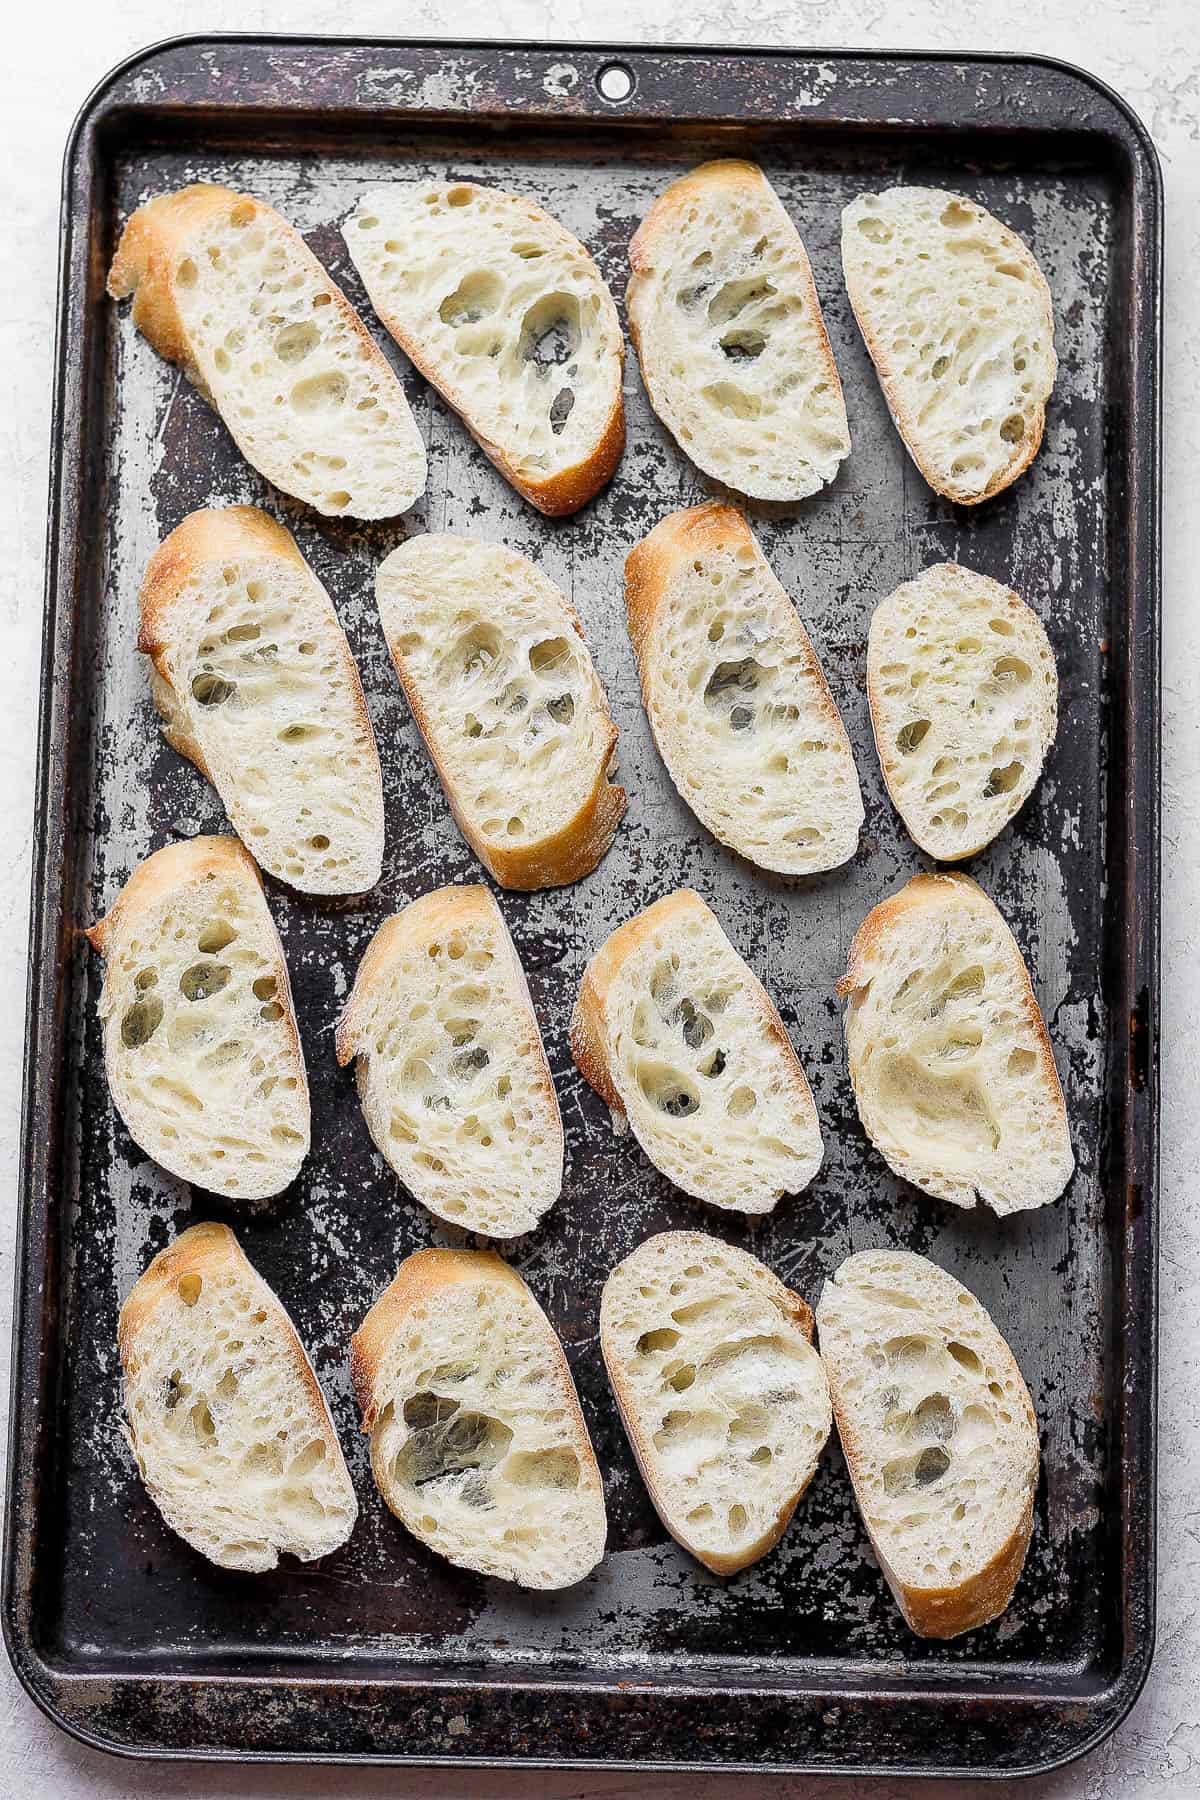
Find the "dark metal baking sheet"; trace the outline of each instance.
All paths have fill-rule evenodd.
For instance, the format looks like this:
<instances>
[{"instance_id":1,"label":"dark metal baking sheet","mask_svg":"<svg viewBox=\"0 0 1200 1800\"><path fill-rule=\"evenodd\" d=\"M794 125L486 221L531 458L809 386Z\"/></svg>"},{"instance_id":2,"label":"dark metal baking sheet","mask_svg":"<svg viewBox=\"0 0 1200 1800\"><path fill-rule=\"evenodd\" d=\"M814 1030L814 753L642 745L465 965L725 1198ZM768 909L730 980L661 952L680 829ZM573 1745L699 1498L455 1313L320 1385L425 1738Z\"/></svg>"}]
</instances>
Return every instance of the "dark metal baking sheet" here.
<instances>
[{"instance_id":1,"label":"dark metal baking sheet","mask_svg":"<svg viewBox=\"0 0 1200 1800\"><path fill-rule=\"evenodd\" d=\"M66 161L4 1620L10 1652L29 1691L65 1728L94 1743L138 1754L1002 1773L1055 1764L1100 1739L1128 1709L1148 1666L1153 1640L1158 850L1158 544L1160 189L1153 147L1124 104L1085 74L1037 59L216 38L174 42L137 56L102 83L76 124ZM648 740L622 620L623 553L663 513L708 491L654 420L629 360L629 447L613 485L574 519L544 521L515 497L423 381L400 369L430 447L429 497L403 521L368 527L320 520L263 486L200 398L102 298L118 225L149 194L197 177L241 185L279 206L360 302L337 228L365 180L453 171L533 193L589 243L619 295L631 229L664 181L707 155L759 157L807 239L847 395L855 450L833 487L797 509L753 509L763 546L814 633L855 744L868 810L861 852L846 870L796 883L765 877L715 846L677 800ZM219 1209L139 1156L108 1103L95 1012L99 970L79 938L139 858L177 835L224 828L215 793L161 742L134 647L136 583L158 538L196 505L257 500L286 520L337 603L360 661L385 765L389 841L383 882L364 902L306 901L268 883L292 969L312 1082L315 1148L282 1200L236 1221L248 1253L292 1310L332 1399L364 1508L352 1541L333 1558L256 1579L216 1571L167 1531L141 1489L118 1431L116 1308L141 1266L180 1226ZM597 1575L568 1594L534 1596L452 1569L403 1533L375 1496L347 1387L346 1338L403 1253L445 1236L372 1153L348 1075L334 1068L330 1028L363 946L383 916L423 890L481 874L450 821L393 678L372 604L372 571L387 549L424 528L478 531L532 554L574 595L617 716L630 811L610 855L587 881L559 893L500 896L531 980L564 1110L569 1167L562 1201L511 1253L564 1337L606 1478L611 1550ZM847 1251L892 1242L935 1256L981 1295L1016 1349L1039 1412L1045 1461L1027 1570L1002 1623L949 1644L918 1642L905 1629L869 1553L835 1446L779 1549L728 1584L707 1576L665 1536L638 1478L601 1373L596 1312L604 1272L651 1230L698 1223L751 1246L809 1300ZM1079 1170L1059 1205L1001 1221L944 1207L895 1182L863 1139L849 1091L833 984L861 915L922 864L884 798L863 693L866 624L876 599L927 562L955 556L1017 586L1045 618L1060 664L1063 724L1042 783L1012 829L972 864L1028 952L1067 1092ZM828 1145L820 1178L756 1230L692 1205L657 1175L571 1068L564 1028L588 951L633 909L684 880L702 889L775 996L811 1075ZM839 208L864 187L918 180L973 192L1029 237L1054 289L1061 369L1040 457L1013 490L975 511L933 497L903 454L850 317L838 263ZM595 75L615 59L635 78L624 105L606 103Z\"/></svg>"}]
</instances>

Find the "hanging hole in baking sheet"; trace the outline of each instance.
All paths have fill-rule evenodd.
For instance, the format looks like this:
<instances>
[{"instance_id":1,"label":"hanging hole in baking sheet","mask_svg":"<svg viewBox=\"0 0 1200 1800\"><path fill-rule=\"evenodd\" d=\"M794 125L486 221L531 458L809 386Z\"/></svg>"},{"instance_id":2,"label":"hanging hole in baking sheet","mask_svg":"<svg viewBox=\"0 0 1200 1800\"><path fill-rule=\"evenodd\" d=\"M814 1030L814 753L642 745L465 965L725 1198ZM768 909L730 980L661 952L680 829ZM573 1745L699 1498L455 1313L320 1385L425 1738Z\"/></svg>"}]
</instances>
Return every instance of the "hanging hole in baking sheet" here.
<instances>
[{"instance_id":1,"label":"hanging hole in baking sheet","mask_svg":"<svg viewBox=\"0 0 1200 1800\"><path fill-rule=\"evenodd\" d=\"M635 85L635 79L631 70L624 63L612 62L601 66L596 75L596 86L602 98L613 104L619 104L629 99L633 93Z\"/></svg>"}]
</instances>

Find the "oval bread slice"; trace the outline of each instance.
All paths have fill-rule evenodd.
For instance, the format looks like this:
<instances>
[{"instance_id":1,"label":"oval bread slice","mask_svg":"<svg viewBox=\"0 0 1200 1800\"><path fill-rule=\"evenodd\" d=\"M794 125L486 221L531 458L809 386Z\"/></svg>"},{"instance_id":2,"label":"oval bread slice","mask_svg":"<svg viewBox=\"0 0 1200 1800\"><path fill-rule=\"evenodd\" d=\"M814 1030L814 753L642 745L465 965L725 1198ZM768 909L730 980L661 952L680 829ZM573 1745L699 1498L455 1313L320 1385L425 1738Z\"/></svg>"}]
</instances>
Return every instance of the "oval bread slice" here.
<instances>
[{"instance_id":1,"label":"oval bread slice","mask_svg":"<svg viewBox=\"0 0 1200 1800\"><path fill-rule=\"evenodd\" d=\"M399 381L351 305L291 225L271 207L223 187L200 184L158 196L137 210L126 224L107 282L114 300L133 296L133 321L163 358L178 364L222 418L246 460L281 491L332 517L387 518L406 511L425 490L427 455Z\"/></svg>"},{"instance_id":2,"label":"oval bread slice","mask_svg":"<svg viewBox=\"0 0 1200 1800\"><path fill-rule=\"evenodd\" d=\"M611 476L623 451L625 433L622 394L623 339L613 298L586 248L542 207L516 194L468 182L380 185L365 192L342 232L376 313L404 351L462 418L491 461L520 493L546 515L570 514L590 499Z\"/></svg>"},{"instance_id":3,"label":"oval bread slice","mask_svg":"<svg viewBox=\"0 0 1200 1800\"><path fill-rule=\"evenodd\" d=\"M992 1621L1007 1608L1025 1561L1039 1468L1037 1424L1026 1385L1012 1353L981 1303L954 1278L921 1255L880 1248L850 1256L825 1285L817 1309L817 1329L838 1429L860 1512L884 1575L910 1628L920 1636L949 1639Z\"/></svg>"},{"instance_id":4,"label":"oval bread slice","mask_svg":"<svg viewBox=\"0 0 1200 1800\"><path fill-rule=\"evenodd\" d=\"M524 973L497 903L484 886L448 887L421 897L384 923L369 944L336 1031L337 1057L343 1066L355 1057L359 1094L374 1143L407 1188L441 1219L468 1230L507 1238L532 1229L562 1191L563 1133L554 1087Z\"/></svg>"},{"instance_id":5,"label":"oval bread slice","mask_svg":"<svg viewBox=\"0 0 1200 1800\"><path fill-rule=\"evenodd\" d=\"M307 1561L329 1554L348 1539L357 1517L357 1502L327 1402L286 1309L245 1257L233 1233L223 1224L207 1223L191 1227L151 1261L122 1306L118 1330L128 1441L147 1491L169 1526L197 1550L221 1567L252 1572L273 1569L283 1552Z\"/></svg>"},{"instance_id":6,"label":"oval bread slice","mask_svg":"<svg viewBox=\"0 0 1200 1800\"><path fill-rule=\"evenodd\" d=\"M376 1481L387 1506L416 1537L455 1564L531 1588L558 1589L582 1580L602 1558L607 1530L603 1486L565 1354L546 1316L519 1275L493 1254L436 1248L407 1257L352 1339L351 1367Z\"/></svg>"},{"instance_id":7,"label":"oval bread slice","mask_svg":"<svg viewBox=\"0 0 1200 1800\"><path fill-rule=\"evenodd\" d=\"M202 837L170 845L142 861L106 915L86 935L107 962L99 1004L107 1076L115 1105L135 1143L169 1172L234 1200L261 1198L280 1192L296 1177L310 1144L308 1085L284 955L254 860L234 837Z\"/></svg>"},{"instance_id":8,"label":"oval bread slice","mask_svg":"<svg viewBox=\"0 0 1200 1800\"><path fill-rule=\"evenodd\" d=\"M389 555L377 572L376 593L385 637L408 702L442 782L454 818L471 847L502 886L528 890L571 883L592 870L610 845L626 803L625 790L610 781L617 734L576 613L561 591L526 558L498 544L446 534L427 534L410 540Z\"/></svg>"},{"instance_id":9,"label":"oval bread slice","mask_svg":"<svg viewBox=\"0 0 1200 1800\"><path fill-rule=\"evenodd\" d=\"M861 196L843 211L843 266L850 300L897 429L923 477L938 493L960 504L978 504L1006 488L1029 466L1041 443L1046 405L1057 373L1051 296L1045 277L1024 241L975 201L936 189L905 187Z\"/></svg>"},{"instance_id":10,"label":"oval bread slice","mask_svg":"<svg viewBox=\"0 0 1200 1800\"><path fill-rule=\"evenodd\" d=\"M712 503L671 514L631 551L626 562L626 606L647 714L660 753L675 784L698 818L720 841L762 867L790 874L809 874L836 867L854 855L864 811L850 742L809 636L738 509Z\"/></svg>"},{"instance_id":11,"label":"oval bread slice","mask_svg":"<svg viewBox=\"0 0 1200 1800\"><path fill-rule=\"evenodd\" d=\"M629 247L632 273L626 294L630 327L651 405L700 471L745 495L779 502L809 497L832 480L851 447L842 390L804 244L762 170L748 161L724 160L707 163L671 183L655 201Z\"/></svg>"},{"instance_id":12,"label":"oval bread slice","mask_svg":"<svg viewBox=\"0 0 1200 1800\"><path fill-rule=\"evenodd\" d=\"M261 867L304 892L355 895L373 887L381 874L384 826L381 768L357 667L328 594L309 569L289 531L256 508L232 507L193 512L169 535L152 558L142 585L139 648L152 659L151 686L168 741L216 786L233 824Z\"/></svg>"},{"instance_id":13,"label":"oval bread slice","mask_svg":"<svg viewBox=\"0 0 1200 1800\"><path fill-rule=\"evenodd\" d=\"M868 692L875 739L888 792L914 841L931 856L945 861L971 856L990 842L1018 812L1036 783L1057 728L1058 681L1053 653L1041 621L1017 595L988 577L951 563L934 565L884 599L872 615L868 644Z\"/></svg>"},{"instance_id":14,"label":"oval bread slice","mask_svg":"<svg viewBox=\"0 0 1200 1800\"><path fill-rule=\"evenodd\" d=\"M839 993L848 1000L845 1029L850 1074L863 1127L895 1173L936 1197L967 1208L982 1199L999 1215L1052 1203L1061 1194L1075 1166L1064 1101L1046 1028L1020 950L996 906L966 875L948 872L918 876L868 914L854 938Z\"/></svg>"},{"instance_id":15,"label":"oval bread slice","mask_svg":"<svg viewBox=\"0 0 1200 1800\"><path fill-rule=\"evenodd\" d=\"M698 894L683 888L656 902L615 931L593 957L585 972L571 1022L571 1048L579 1069L618 1118L626 1117L650 1162L686 1193L724 1209L750 1214L769 1213L784 1193L799 1193L815 1175L823 1158L820 1127L808 1082L773 1003Z\"/></svg>"},{"instance_id":16,"label":"oval bread slice","mask_svg":"<svg viewBox=\"0 0 1200 1800\"><path fill-rule=\"evenodd\" d=\"M813 1316L808 1306L755 1258L700 1232L669 1232L648 1239L609 1274L601 1301L601 1343L606 1367L631 1446L658 1514L677 1542L717 1574L730 1575L758 1560L778 1543L815 1471L831 1426L829 1391L820 1358L812 1347Z\"/></svg>"}]
</instances>

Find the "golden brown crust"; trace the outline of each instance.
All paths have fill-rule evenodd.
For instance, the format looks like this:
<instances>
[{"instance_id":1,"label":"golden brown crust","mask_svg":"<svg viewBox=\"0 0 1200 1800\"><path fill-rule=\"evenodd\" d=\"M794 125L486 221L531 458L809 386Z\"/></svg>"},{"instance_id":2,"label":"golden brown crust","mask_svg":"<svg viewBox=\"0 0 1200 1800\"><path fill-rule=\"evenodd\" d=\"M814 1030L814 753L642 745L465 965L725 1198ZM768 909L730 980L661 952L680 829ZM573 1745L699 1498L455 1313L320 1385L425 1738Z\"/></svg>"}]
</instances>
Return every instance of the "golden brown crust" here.
<instances>
[{"instance_id":1,"label":"golden brown crust","mask_svg":"<svg viewBox=\"0 0 1200 1800\"><path fill-rule=\"evenodd\" d=\"M948 907L969 910L1001 924L1011 945L1013 974L1019 970L1019 1004L1026 1023L1034 1034L1042 1079L1065 1125L1067 1120L1066 1108L1049 1035L1032 985L1025 957L994 902L972 878L958 870L943 870L915 875L901 890L878 904L862 921L851 944L846 975L837 982L837 994L846 1000L872 980L870 962L878 943L902 917L914 909Z\"/></svg>"},{"instance_id":2,"label":"golden brown crust","mask_svg":"<svg viewBox=\"0 0 1200 1800\"><path fill-rule=\"evenodd\" d=\"M399 644L388 638L389 651L408 704L437 773L457 827L500 886L522 892L572 884L593 870L609 848L628 803L626 789L608 780L619 735L597 676L596 685L607 723L602 752L597 758L594 783L574 816L557 831L533 843L510 849L487 840L471 823L457 802L453 780L439 754L418 681L408 672ZM584 636L578 612L562 592L557 594L579 638Z\"/></svg>"},{"instance_id":3,"label":"golden brown crust","mask_svg":"<svg viewBox=\"0 0 1200 1800\"><path fill-rule=\"evenodd\" d=\"M975 493L938 480L926 464L910 432L907 416L900 410L894 387L895 362L889 343L869 323L869 298L860 284L857 273L842 260L847 291L858 327L871 357L894 424L915 466L933 490L954 503L967 506L980 504L1006 489L1028 468L1041 446L1045 422L1045 403L1040 403L1034 429L1025 433L1021 454L1004 469L997 471L984 490ZM1042 290L1047 328L1053 336L1053 310L1049 288L1039 264L1022 238L989 214L1011 244L1011 248L1034 274Z\"/></svg>"},{"instance_id":4,"label":"golden brown crust","mask_svg":"<svg viewBox=\"0 0 1200 1800\"><path fill-rule=\"evenodd\" d=\"M325 1397L306 1352L289 1314L249 1261L232 1230L224 1224L210 1221L192 1226L152 1259L127 1296L119 1314L117 1344L123 1370L129 1375L137 1369L137 1340L160 1304L179 1289L181 1281L190 1274L208 1278L224 1270L238 1278L263 1286L277 1310L277 1322L285 1333L293 1376L307 1392L315 1411L324 1420L326 1440L341 1460L341 1449Z\"/></svg>"},{"instance_id":5,"label":"golden brown crust","mask_svg":"<svg viewBox=\"0 0 1200 1800\"><path fill-rule=\"evenodd\" d=\"M188 582L205 563L252 557L274 557L300 570L320 588L289 530L259 508L241 505L197 510L189 515L162 541L146 569L139 596L140 624L137 648L152 660L151 693L163 721L163 734L174 749L189 759L213 786L217 785L199 742L190 731L177 689L171 679L167 652L172 638L168 619L173 607L184 597ZM375 739L358 668L335 613L339 641L338 654L351 695L356 723L374 748Z\"/></svg>"},{"instance_id":6,"label":"golden brown crust","mask_svg":"<svg viewBox=\"0 0 1200 1800\"><path fill-rule=\"evenodd\" d=\"M725 936L719 920L697 892L683 887L659 899L616 929L594 954L585 971L570 1022L569 1041L575 1065L613 1113L624 1115L625 1108L612 1079L608 1055L607 997L613 982L626 960L673 918L699 913L716 924ZM777 1008L752 970L743 962L748 993L756 1000L764 1029L786 1054L791 1072L812 1104L808 1082Z\"/></svg>"},{"instance_id":7,"label":"golden brown crust","mask_svg":"<svg viewBox=\"0 0 1200 1800\"><path fill-rule=\"evenodd\" d=\"M646 1489L664 1526L681 1547L717 1575L729 1577L759 1560L778 1544L815 1472L815 1468L781 1508L775 1520L751 1546L739 1553L702 1552L683 1532L677 1529L659 1502L659 1491L651 1470L653 1465L643 1428L616 1366L616 1348L601 1311L601 1350L609 1383L627 1436ZM814 1332L814 1315L807 1303L754 1258L755 1278L811 1346ZM658 1234L702 1253L712 1241L705 1233L686 1231ZM607 1278L611 1280L622 1265L617 1265ZM653 1238L638 1247L642 1251Z\"/></svg>"},{"instance_id":8,"label":"golden brown crust","mask_svg":"<svg viewBox=\"0 0 1200 1800\"><path fill-rule=\"evenodd\" d=\"M468 405L457 386L443 379L430 359L423 355L418 342L393 314L376 304L375 309L387 330L412 363L458 415L489 459L515 490L546 516L563 516L579 509L607 483L618 465L625 446L625 420L620 375L624 362L623 341L619 348L617 390L604 428L589 454L579 462L546 479L535 480L522 476L507 453L475 428ZM542 207L519 196L512 196L520 200L529 219L552 225L579 245L600 287L608 292L602 276L586 248ZM487 194L488 189L462 181L455 186Z\"/></svg>"}]
</instances>

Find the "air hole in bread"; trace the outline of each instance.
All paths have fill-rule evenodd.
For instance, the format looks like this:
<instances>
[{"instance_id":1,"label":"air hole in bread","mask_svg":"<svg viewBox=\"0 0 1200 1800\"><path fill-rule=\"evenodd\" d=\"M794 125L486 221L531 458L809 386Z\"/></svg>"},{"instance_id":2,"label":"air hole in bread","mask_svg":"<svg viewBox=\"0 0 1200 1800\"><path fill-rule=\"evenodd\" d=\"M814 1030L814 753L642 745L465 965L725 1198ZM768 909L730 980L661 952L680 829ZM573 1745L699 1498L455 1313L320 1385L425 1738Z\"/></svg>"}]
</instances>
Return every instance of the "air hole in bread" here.
<instances>
[{"instance_id":1,"label":"air hole in bread","mask_svg":"<svg viewBox=\"0 0 1200 1800\"><path fill-rule=\"evenodd\" d=\"M203 954L214 954L224 949L236 939L237 931L225 919L214 918L204 922L197 936L197 947Z\"/></svg>"},{"instance_id":2,"label":"air hole in bread","mask_svg":"<svg viewBox=\"0 0 1200 1800\"><path fill-rule=\"evenodd\" d=\"M570 387L564 386L558 390L551 404L548 415L551 432L555 437L562 434L575 404L575 393Z\"/></svg>"},{"instance_id":3,"label":"air hole in bread","mask_svg":"<svg viewBox=\"0 0 1200 1800\"><path fill-rule=\"evenodd\" d=\"M1023 440L1025 433L1025 421L1022 415L1014 412L1004 419L1000 428L1000 436L1005 442L1015 445Z\"/></svg>"},{"instance_id":4,"label":"air hole in bread","mask_svg":"<svg viewBox=\"0 0 1200 1800\"><path fill-rule=\"evenodd\" d=\"M138 1048L148 1042L162 1021L164 1010L162 999L151 993L135 1002L123 1015L121 1025L122 1044L127 1048Z\"/></svg>"},{"instance_id":5,"label":"air hole in bread","mask_svg":"<svg viewBox=\"0 0 1200 1800\"><path fill-rule=\"evenodd\" d=\"M889 242L893 235L892 227L882 220L869 214L858 219L857 227L861 234L873 243L883 244Z\"/></svg>"},{"instance_id":6,"label":"air hole in bread","mask_svg":"<svg viewBox=\"0 0 1200 1800\"><path fill-rule=\"evenodd\" d=\"M638 1082L644 1096L654 1106L671 1118L685 1118L699 1110L699 1096L689 1082L668 1066L656 1063L643 1062L638 1071Z\"/></svg>"},{"instance_id":7,"label":"air hole in bread","mask_svg":"<svg viewBox=\"0 0 1200 1800\"><path fill-rule=\"evenodd\" d=\"M291 390L290 403L295 411L305 414L340 408L346 399L349 387L347 377L338 370L329 370L309 377L297 383Z\"/></svg>"},{"instance_id":8,"label":"air hole in bread","mask_svg":"<svg viewBox=\"0 0 1200 1800\"><path fill-rule=\"evenodd\" d=\"M442 301L438 310L441 321L454 329L476 323L494 313L504 297L504 285L493 271L477 270L465 276L457 288Z\"/></svg>"},{"instance_id":9,"label":"air hole in bread","mask_svg":"<svg viewBox=\"0 0 1200 1800\"><path fill-rule=\"evenodd\" d=\"M576 296L558 292L542 296L529 308L522 322L518 350L519 359L524 363L532 363L543 376L548 375L570 361L580 345L580 327L579 304Z\"/></svg>"},{"instance_id":10,"label":"air hole in bread","mask_svg":"<svg viewBox=\"0 0 1200 1800\"><path fill-rule=\"evenodd\" d=\"M561 725L569 724L573 718L575 710L574 698L568 693L564 693L553 698L546 703L546 711L555 722Z\"/></svg>"},{"instance_id":11,"label":"air hole in bread","mask_svg":"<svg viewBox=\"0 0 1200 1800\"><path fill-rule=\"evenodd\" d=\"M314 741L324 735L323 728L315 725L303 723L294 723L281 730L278 734L279 741L292 744Z\"/></svg>"},{"instance_id":12,"label":"air hole in bread","mask_svg":"<svg viewBox=\"0 0 1200 1800\"><path fill-rule=\"evenodd\" d=\"M210 962L198 962L185 969L181 975L179 983L180 991L189 1002L198 1002L206 1000L224 989L230 978L230 970L227 965Z\"/></svg>"},{"instance_id":13,"label":"air hole in bread","mask_svg":"<svg viewBox=\"0 0 1200 1800\"><path fill-rule=\"evenodd\" d=\"M1038 1066L1038 1059L1035 1053L1023 1048L1016 1048L1010 1053L1007 1063L1007 1072L1009 1076L1020 1077L1030 1073Z\"/></svg>"},{"instance_id":14,"label":"air hole in bread","mask_svg":"<svg viewBox=\"0 0 1200 1800\"><path fill-rule=\"evenodd\" d=\"M139 992L143 992L157 984L158 977L155 969L147 968L140 971L135 979L135 985Z\"/></svg>"},{"instance_id":15,"label":"air hole in bread","mask_svg":"<svg viewBox=\"0 0 1200 1800\"><path fill-rule=\"evenodd\" d=\"M665 1375L666 1384L678 1393L686 1392L694 1383L696 1375L695 1367L690 1364L683 1364Z\"/></svg>"},{"instance_id":16,"label":"air hole in bread","mask_svg":"<svg viewBox=\"0 0 1200 1800\"><path fill-rule=\"evenodd\" d=\"M728 359L736 363L750 362L758 358L766 347L766 337L762 332L749 327L732 330L720 339L720 348Z\"/></svg>"},{"instance_id":17,"label":"air hole in bread","mask_svg":"<svg viewBox=\"0 0 1200 1800\"><path fill-rule=\"evenodd\" d=\"M255 998L261 1001L269 1001L275 997L277 990L277 978L273 975L265 975L257 978L252 985L252 991Z\"/></svg>"},{"instance_id":18,"label":"air hole in bread","mask_svg":"<svg viewBox=\"0 0 1200 1800\"><path fill-rule=\"evenodd\" d=\"M707 315L710 323L719 327L733 320L749 306L774 297L777 291L772 284L759 276L746 276L724 283L708 302Z\"/></svg>"},{"instance_id":19,"label":"air hole in bread","mask_svg":"<svg viewBox=\"0 0 1200 1800\"><path fill-rule=\"evenodd\" d=\"M722 1295L713 1295L672 1310L672 1318L680 1326L689 1327L724 1310L726 1306L726 1298Z\"/></svg>"},{"instance_id":20,"label":"air hole in bread","mask_svg":"<svg viewBox=\"0 0 1200 1800\"><path fill-rule=\"evenodd\" d=\"M270 1023L278 1022L284 1015L284 1007L277 1001L272 1001L260 1008L260 1016L265 1022Z\"/></svg>"},{"instance_id":21,"label":"air hole in bread","mask_svg":"<svg viewBox=\"0 0 1200 1800\"><path fill-rule=\"evenodd\" d=\"M636 1347L639 1355L657 1354L672 1349L679 1342L680 1333L670 1328L660 1328L645 1332L638 1338Z\"/></svg>"},{"instance_id":22,"label":"air hole in bread","mask_svg":"<svg viewBox=\"0 0 1200 1800\"><path fill-rule=\"evenodd\" d=\"M1024 765L1019 759L1015 759L1008 764L991 769L983 790L984 798L992 798L1004 793L1012 792L1017 786L1024 771Z\"/></svg>"},{"instance_id":23,"label":"air hole in bread","mask_svg":"<svg viewBox=\"0 0 1200 1800\"><path fill-rule=\"evenodd\" d=\"M514 1453L507 1459L501 1472L503 1479L520 1488L551 1488L567 1491L578 1486L581 1471L578 1457L575 1452L565 1446L552 1449Z\"/></svg>"},{"instance_id":24,"label":"air hole in bread","mask_svg":"<svg viewBox=\"0 0 1200 1800\"><path fill-rule=\"evenodd\" d=\"M918 719L904 726L897 735L896 744L898 751L902 754L911 754L920 746L931 727L931 721L927 719Z\"/></svg>"},{"instance_id":25,"label":"air hole in bread","mask_svg":"<svg viewBox=\"0 0 1200 1800\"><path fill-rule=\"evenodd\" d=\"M191 1271L181 1276L177 1285L177 1291L180 1299L184 1305L191 1307L195 1305L199 1299L203 1286L203 1278L198 1274Z\"/></svg>"},{"instance_id":26,"label":"air hole in bread","mask_svg":"<svg viewBox=\"0 0 1200 1800\"><path fill-rule=\"evenodd\" d=\"M176 269L176 281L182 288L189 289L195 286L198 279L199 272L195 261L189 257L181 260Z\"/></svg>"},{"instance_id":27,"label":"air hole in bread","mask_svg":"<svg viewBox=\"0 0 1200 1800\"><path fill-rule=\"evenodd\" d=\"M939 1443L947 1442L953 1437L956 1427L955 1415L949 1398L940 1392L925 1397L913 1411L911 1421L916 1434L932 1438Z\"/></svg>"},{"instance_id":28,"label":"air hole in bread","mask_svg":"<svg viewBox=\"0 0 1200 1800\"><path fill-rule=\"evenodd\" d=\"M983 1367L977 1354L969 1346L959 1341L955 1340L948 1343L946 1347L949 1355L957 1364L970 1374L979 1374Z\"/></svg>"},{"instance_id":29,"label":"air hole in bread","mask_svg":"<svg viewBox=\"0 0 1200 1800\"><path fill-rule=\"evenodd\" d=\"M749 1516L746 1508L739 1503L735 1503L729 1510L728 1519L728 1528L732 1537L739 1537L745 1531L749 1521Z\"/></svg>"},{"instance_id":30,"label":"air hole in bread","mask_svg":"<svg viewBox=\"0 0 1200 1800\"><path fill-rule=\"evenodd\" d=\"M215 707L223 704L233 697L237 690L237 685L211 671L205 670L194 676L191 683L191 693L199 704L205 707Z\"/></svg>"},{"instance_id":31,"label":"air hole in bread","mask_svg":"<svg viewBox=\"0 0 1200 1800\"><path fill-rule=\"evenodd\" d=\"M453 657L460 667L464 678L471 680L487 672L497 660L501 652L502 642L499 632L493 627L482 622L477 622L460 637L454 648Z\"/></svg>"},{"instance_id":32,"label":"air hole in bread","mask_svg":"<svg viewBox=\"0 0 1200 1800\"><path fill-rule=\"evenodd\" d=\"M745 1117L754 1110L757 1104L757 1097L751 1088L739 1087L731 1092L726 1103L726 1110L729 1116L737 1118Z\"/></svg>"},{"instance_id":33,"label":"air hole in bread","mask_svg":"<svg viewBox=\"0 0 1200 1800\"><path fill-rule=\"evenodd\" d=\"M474 1411L461 1411L456 1401L426 1391L413 1395L404 1405L403 1418L411 1433L394 1460L395 1477L415 1488L445 1481L451 1482L457 1497L468 1505L489 1506L493 1504L485 1474L505 1458L514 1433L502 1421Z\"/></svg>"},{"instance_id":34,"label":"air hole in bread","mask_svg":"<svg viewBox=\"0 0 1200 1800\"><path fill-rule=\"evenodd\" d=\"M729 382L719 382L707 386L701 390L702 396L720 413L728 417L749 420L758 419L763 406L759 397L744 390Z\"/></svg>"}]
</instances>

